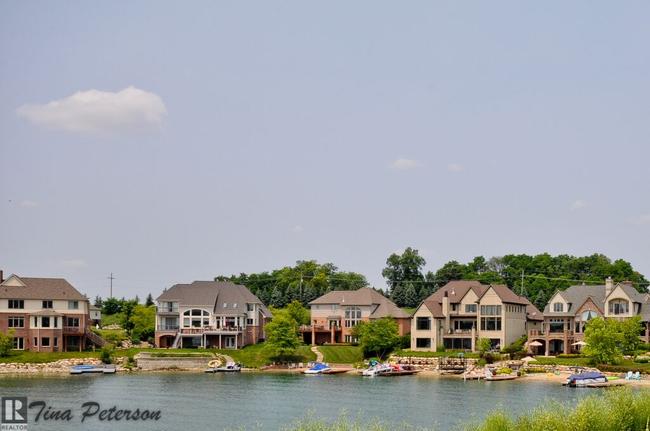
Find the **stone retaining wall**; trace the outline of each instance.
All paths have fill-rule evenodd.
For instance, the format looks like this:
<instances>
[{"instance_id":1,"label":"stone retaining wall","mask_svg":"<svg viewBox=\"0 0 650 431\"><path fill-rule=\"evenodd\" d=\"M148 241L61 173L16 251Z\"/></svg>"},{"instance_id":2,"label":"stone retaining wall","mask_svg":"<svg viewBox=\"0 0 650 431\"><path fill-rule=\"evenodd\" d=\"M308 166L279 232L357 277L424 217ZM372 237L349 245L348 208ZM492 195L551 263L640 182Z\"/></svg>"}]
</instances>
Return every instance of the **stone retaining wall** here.
<instances>
[{"instance_id":1,"label":"stone retaining wall","mask_svg":"<svg viewBox=\"0 0 650 431\"><path fill-rule=\"evenodd\" d=\"M73 358L71 359L64 359L53 362L45 363L0 363L0 374L31 373L69 373L69 368L73 366L82 364L101 365L102 363L98 358Z\"/></svg>"},{"instance_id":2,"label":"stone retaining wall","mask_svg":"<svg viewBox=\"0 0 650 431\"><path fill-rule=\"evenodd\" d=\"M390 363L404 364L413 365L424 370L439 370L441 360L446 359L451 359L455 361L460 361L460 358L427 357L414 357L398 356L392 355L389 359ZM472 358L464 358L465 362L467 366L475 366L479 359Z\"/></svg>"},{"instance_id":3,"label":"stone retaining wall","mask_svg":"<svg viewBox=\"0 0 650 431\"><path fill-rule=\"evenodd\" d=\"M197 356L193 357L189 356L185 357L158 357L143 353L139 353L135 358L138 368L144 371L163 370L168 370L172 369L179 370L202 370L208 367L208 363L217 358L211 357L205 357Z\"/></svg>"}]
</instances>

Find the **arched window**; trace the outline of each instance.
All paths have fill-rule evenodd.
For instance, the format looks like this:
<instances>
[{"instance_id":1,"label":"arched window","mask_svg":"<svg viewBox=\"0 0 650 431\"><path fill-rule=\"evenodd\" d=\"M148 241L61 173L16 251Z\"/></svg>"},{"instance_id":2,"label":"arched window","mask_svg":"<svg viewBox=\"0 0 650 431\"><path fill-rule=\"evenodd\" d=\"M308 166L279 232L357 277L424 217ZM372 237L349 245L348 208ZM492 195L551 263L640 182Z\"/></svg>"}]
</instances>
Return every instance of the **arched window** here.
<instances>
[{"instance_id":1,"label":"arched window","mask_svg":"<svg viewBox=\"0 0 650 431\"><path fill-rule=\"evenodd\" d=\"M589 310L588 311L584 311L581 315L581 318L582 322L586 322L592 319L597 317L597 313L595 311Z\"/></svg>"},{"instance_id":2,"label":"arched window","mask_svg":"<svg viewBox=\"0 0 650 431\"><path fill-rule=\"evenodd\" d=\"M183 312L183 327L189 328L190 327L200 328L205 326L209 326L209 318L210 314L206 311L201 309L191 309Z\"/></svg>"},{"instance_id":3,"label":"arched window","mask_svg":"<svg viewBox=\"0 0 650 431\"><path fill-rule=\"evenodd\" d=\"M361 320L361 309L358 307L346 307L345 312L345 326L349 328L356 326Z\"/></svg>"},{"instance_id":4,"label":"arched window","mask_svg":"<svg viewBox=\"0 0 650 431\"><path fill-rule=\"evenodd\" d=\"M628 314L629 308L629 302L624 299L614 299L609 301L609 313L615 315L621 315Z\"/></svg>"}]
</instances>

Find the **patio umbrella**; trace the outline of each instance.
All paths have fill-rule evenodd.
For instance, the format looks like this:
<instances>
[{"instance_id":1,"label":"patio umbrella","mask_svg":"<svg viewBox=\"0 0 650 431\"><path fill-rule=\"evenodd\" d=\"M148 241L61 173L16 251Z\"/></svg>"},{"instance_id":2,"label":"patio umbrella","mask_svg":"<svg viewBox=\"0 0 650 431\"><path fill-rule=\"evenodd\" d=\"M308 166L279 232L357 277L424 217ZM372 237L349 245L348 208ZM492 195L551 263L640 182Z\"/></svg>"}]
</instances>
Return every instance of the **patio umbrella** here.
<instances>
[{"instance_id":1,"label":"patio umbrella","mask_svg":"<svg viewBox=\"0 0 650 431\"><path fill-rule=\"evenodd\" d=\"M543 346L543 344L538 341L533 341L528 344L529 346L538 347Z\"/></svg>"},{"instance_id":2,"label":"patio umbrella","mask_svg":"<svg viewBox=\"0 0 650 431\"><path fill-rule=\"evenodd\" d=\"M587 343L583 341L579 341L571 344L574 346L583 346L587 345Z\"/></svg>"},{"instance_id":3,"label":"patio umbrella","mask_svg":"<svg viewBox=\"0 0 650 431\"><path fill-rule=\"evenodd\" d=\"M522 362L526 362L527 364L527 362L536 361L536 359L530 356L527 356L521 359Z\"/></svg>"}]
</instances>

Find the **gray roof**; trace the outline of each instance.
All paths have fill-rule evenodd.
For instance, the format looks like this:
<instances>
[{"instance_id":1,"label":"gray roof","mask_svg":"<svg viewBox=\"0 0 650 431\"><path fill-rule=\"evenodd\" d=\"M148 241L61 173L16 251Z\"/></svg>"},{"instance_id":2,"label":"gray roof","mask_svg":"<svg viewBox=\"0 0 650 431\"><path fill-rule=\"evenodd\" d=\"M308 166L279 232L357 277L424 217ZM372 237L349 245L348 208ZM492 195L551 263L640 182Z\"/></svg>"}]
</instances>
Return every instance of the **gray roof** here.
<instances>
[{"instance_id":1,"label":"gray roof","mask_svg":"<svg viewBox=\"0 0 650 431\"><path fill-rule=\"evenodd\" d=\"M61 300L75 300L84 301L88 299L78 291L68 282L64 279L60 278L44 278L22 277L12 275L0 285L0 298L13 299ZM17 279L23 284L20 286L9 286L5 284L13 279Z\"/></svg>"},{"instance_id":2,"label":"gray roof","mask_svg":"<svg viewBox=\"0 0 650 431\"><path fill-rule=\"evenodd\" d=\"M348 305L375 306L370 316L372 318L378 318L390 316L396 318L410 318L410 314L407 313L387 298L380 293L370 288L365 287L357 290L342 291L344 290L331 291L310 302L309 305L328 304L337 304L343 306Z\"/></svg>"},{"instance_id":3,"label":"gray roof","mask_svg":"<svg viewBox=\"0 0 650 431\"><path fill-rule=\"evenodd\" d=\"M570 317L575 316L577 309L581 307L589 298L604 312L606 296L606 285L574 285L563 291L556 292L569 304L569 310L560 313L552 311L550 302L545 306L544 315L551 317ZM613 286L612 291L619 287L623 290L633 303L638 303L642 304L640 313L643 320L650 320L650 295L638 292L631 284L625 283L619 283Z\"/></svg>"},{"instance_id":4,"label":"gray roof","mask_svg":"<svg viewBox=\"0 0 650 431\"><path fill-rule=\"evenodd\" d=\"M190 284L177 284L166 290L157 298L157 301L179 302L180 305L187 306L201 306L211 309L215 314L228 315L237 315L247 313L247 303L260 305L263 314L268 317L271 317L271 313L257 297L249 289L244 286L225 281L195 281Z\"/></svg>"}]
</instances>

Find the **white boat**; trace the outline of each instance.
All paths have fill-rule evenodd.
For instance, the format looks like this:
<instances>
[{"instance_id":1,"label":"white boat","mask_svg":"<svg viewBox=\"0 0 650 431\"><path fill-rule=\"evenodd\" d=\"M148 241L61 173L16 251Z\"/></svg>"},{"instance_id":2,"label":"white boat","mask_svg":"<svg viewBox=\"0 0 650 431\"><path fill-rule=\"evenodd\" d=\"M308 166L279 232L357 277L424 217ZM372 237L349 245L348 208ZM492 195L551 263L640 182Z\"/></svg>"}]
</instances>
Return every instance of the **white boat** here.
<instances>
[{"instance_id":1,"label":"white boat","mask_svg":"<svg viewBox=\"0 0 650 431\"><path fill-rule=\"evenodd\" d=\"M204 371L207 373L225 373L240 372L241 370L241 365L237 363L232 362L228 362L225 366L219 367L210 367Z\"/></svg>"},{"instance_id":2,"label":"white boat","mask_svg":"<svg viewBox=\"0 0 650 431\"><path fill-rule=\"evenodd\" d=\"M319 362L315 362L313 366L304 371L304 374L322 374L331 371L331 369L328 364Z\"/></svg>"},{"instance_id":3,"label":"white boat","mask_svg":"<svg viewBox=\"0 0 650 431\"><path fill-rule=\"evenodd\" d=\"M369 368L363 371L362 374L364 376L372 377L390 373L393 371L391 365L378 363L369 367Z\"/></svg>"},{"instance_id":4,"label":"white boat","mask_svg":"<svg viewBox=\"0 0 650 431\"><path fill-rule=\"evenodd\" d=\"M111 374L115 374L116 370L115 366L107 365L99 365L101 366L93 365L87 365L81 364L83 365L78 365L74 366L69 369L70 374L88 374L92 373Z\"/></svg>"}]
</instances>

